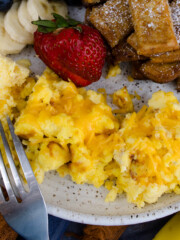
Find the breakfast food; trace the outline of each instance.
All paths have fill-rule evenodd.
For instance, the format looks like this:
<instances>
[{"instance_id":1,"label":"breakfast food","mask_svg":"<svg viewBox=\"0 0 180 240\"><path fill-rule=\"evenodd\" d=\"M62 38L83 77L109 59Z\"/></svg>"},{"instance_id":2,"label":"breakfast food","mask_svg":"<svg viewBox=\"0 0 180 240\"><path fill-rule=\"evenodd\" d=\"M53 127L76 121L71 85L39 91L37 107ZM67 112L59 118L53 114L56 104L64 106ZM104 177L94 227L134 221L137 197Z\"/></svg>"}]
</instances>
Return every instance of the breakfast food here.
<instances>
[{"instance_id":1,"label":"breakfast food","mask_svg":"<svg viewBox=\"0 0 180 240\"><path fill-rule=\"evenodd\" d=\"M53 12L63 15L65 18L67 15L67 7L64 1L54 2L50 2L46 0L28 0L27 3L27 10L29 14L30 15L32 20L38 20L39 16L42 19L46 19L51 20L52 18L52 13L55 13Z\"/></svg>"},{"instance_id":2,"label":"breakfast food","mask_svg":"<svg viewBox=\"0 0 180 240\"><path fill-rule=\"evenodd\" d=\"M38 20L34 22L38 27L35 37L35 50L41 59L64 79L59 78L55 73L48 69L39 77L37 81L29 76L29 70L22 61L16 62L0 55L0 87L1 91L0 110L1 121L8 114L15 123L15 132L21 139L35 175L39 183L43 182L45 171L56 170L61 176L70 175L73 181L79 184L87 183L99 187L104 185L109 191L105 201L114 201L119 194L125 191L128 201L142 207L147 203L155 203L159 197L165 193L174 192L180 195L180 154L179 150L180 140L180 104L172 92L166 93L162 91L154 93L147 106L143 106L139 112L134 112L132 97L125 87L112 94L112 102L119 108L112 110L107 104L105 95L92 90L86 90L82 88L78 88L74 85L85 86L99 79L105 59L106 51L104 44L99 32L67 17L67 19L54 13L55 20L49 21ZM113 39L110 45L114 45L114 62L125 61L133 61L134 75L140 79L150 78L154 81L161 82L171 81L180 77L180 63L178 56L179 49L167 52L163 49L161 54L149 56L141 56L128 44L126 39L132 28L131 16L127 2L109 0L102 6L95 8L97 12L110 17L105 10L112 10L112 17L120 8L119 16L125 15L125 22L117 22L112 26L115 34L118 24L129 27L128 33L121 31L120 35L110 35L110 31L102 30L102 34L108 39ZM16 19L25 18L23 10L28 6L23 1L16 13ZM121 71L118 65L111 65L108 75L113 76ZM132 38L139 49L139 33L134 33ZM37 3L43 5L46 1L42 0ZM103 21L102 26L111 26L107 24L103 25L107 21ZM42 10L42 15L45 14L38 4L37 8ZM29 28L29 34L33 33ZM33 15L35 10L31 10ZM101 15L96 15L97 19ZM67 28L62 30L62 26Z\"/></svg>"},{"instance_id":3,"label":"breakfast food","mask_svg":"<svg viewBox=\"0 0 180 240\"><path fill-rule=\"evenodd\" d=\"M137 53L143 55L148 56L154 54L164 51L164 52L178 49L179 47L173 28L173 24L170 11L169 5L167 0L153 0L149 1L139 0L130 0L129 2L133 20L133 24L135 29L137 40L138 48Z\"/></svg>"},{"instance_id":4,"label":"breakfast food","mask_svg":"<svg viewBox=\"0 0 180 240\"><path fill-rule=\"evenodd\" d=\"M32 34L37 30L37 27L31 23L32 21L32 19L27 9L27 1L23 0L24 1L21 1L18 11L18 18L20 23L24 28L24 29Z\"/></svg>"},{"instance_id":5,"label":"breakfast food","mask_svg":"<svg viewBox=\"0 0 180 240\"><path fill-rule=\"evenodd\" d=\"M22 112L15 125L15 132L23 139L26 146L26 153L28 158L31 162L36 175L39 181L43 182L44 172L49 170L56 169L60 172L65 175L67 171L71 172L72 179L78 183L82 183L87 182L92 183L97 187L103 184L105 177L103 166L112 159L112 147L104 148L110 143L112 138L111 133L117 130L119 125L111 110L102 94L99 94L91 90L79 89L71 82L62 81L56 74L47 69L37 82L30 97L26 107ZM103 148L107 150L102 151Z\"/></svg>"},{"instance_id":6,"label":"breakfast food","mask_svg":"<svg viewBox=\"0 0 180 240\"><path fill-rule=\"evenodd\" d=\"M180 61L180 49L177 50L169 52L162 53L154 55L151 58L151 62L154 63L171 63Z\"/></svg>"},{"instance_id":7,"label":"breakfast food","mask_svg":"<svg viewBox=\"0 0 180 240\"><path fill-rule=\"evenodd\" d=\"M169 82L176 79L179 75L180 77L180 62L170 63L166 63L162 64L160 63L156 63L146 62L141 65L140 70L145 77L149 78L158 83L162 83Z\"/></svg>"},{"instance_id":8,"label":"breakfast food","mask_svg":"<svg viewBox=\"0 0 180 240\"><path fill-rule=\"evenodd\" d=\"M74 82L77 86L86 86L100 79L102 72L102 68L104 64L106 55L106 49L102 38L99 32L95 29L71 19L65 19L61 16L57 14L54 14L54 21L47 21L39 20L32 23L39 25L38 29L34 35L34 48L37 54L45 64L55 71L59 75L65 80L70 80ZM66 25L66 28L62 28ZM59 27L61 29L59 32ZM53 33L56 31L56 34Z\"/></svg>"},{"instance_id":9,"label":"breakfast food","mask_svg":"<svg viewBox=\"0 0 180 240\"><path fill-rule=\"evenodd\" d=\"M18 10L19 4L18 2L14 2L11 8L6 14L4 20L4 26L6 31L13 40L20 43L25 44L32 44L33 42L33 35L25 30L21 24L20 23L18 19Z\"/></svg>"},{"instance_id":10,"label":"breakfast food","mask_svg":"<svg viewBox=\"0 0 180 240\"><path fill-rule=\"evenodd\" d=\"M118 44L118 42L128 35L133 29L129 7L128 2L127 0L123 1L119 0L109 0L102 6L93 8L89 18L91 23L98 29L105 38L111 47L113 47Z\"/></svg>"},{"instance_id":11,"label":"breakfast food","mask_svg":"<svg viewBox=\"0 0 180 240\"><path fill-rule=\"evenodd\" d=\"M101 2L105 2L105 0L82 0L83 4L87 6L96 4Z\"/></svg>"},{"instance_id":12,"label":"breakfast food","mask_svg":"<svg viewBox=\"0 0 180 240\"><path fill-rule=\"evenodd\" d=\"M20 43L13 40L5 30L4 25L4 14L2 13L0 13L0 44L1 42L0 47L0 53L4 55L11 54L15 54L20 52L25 46L25 44Z\"/></svg>"},{"instance_id":13,"label":"breakfast food","mask_svg":"<svg viewBox=\"0 0 180 240\"><path fill-rule=\"evenodd\" d=\"M136 61L141 60L145 60L148 59L144 56L140 55L137 54L136 50L127 43L127 41L123 40L122 39L112 50L112 54L113 62L116 64L122 62Z\"/></svg>"},{"instance_id":14,"label":"breakfast food","mask_svg":"<svg viewBox=\"0 0 180 240\"><path fill-rule=\"evenodd\" d=\"M44 0L40 1L34 1L30 0L26 1L24 0L20 2L15 1L12 6L6 14L0 13L0 37L1 43L0 50L0 54L6 55L9 54L14 54L18 53L28 44L33 44L33 33L37 30L37 26L33 25L32 22L34 16L38 16L36 20L40 17L47 16L45 17L52 20L52 12L59 13L66 18L67 14L67 6L64 1L60 1L56 2L53 1L49 2Z\"/></svg>"},{"instance_id":15,"label":"breakfast food","mask_svg":"<svg viewBox=\"0 0 180 240\"><path fill-rule=\"evenodd\" d=\"M42 183L45 171L56 170L62 176L69 174L76 183L80 184L87 183L92 184L96 187L103 185L110 191L106 198L106 201L114 201L116 197L119 193L125 192L127 196L128 201L134 203L139 207L143 207L145 203L155 203L162 194L173 191L180 194L179 187L180 155L179 151L180 137L180 104L173 94L160 91L153 94L152 99L149 100L149 107L145 106L137 113L134 112L126 114L124 118L117 118L112 114L112 110L107 104L104 96L95 92L95 91L78 88L71 82L67 82L60 79L51 70L47 69L34 86L33 91L21 112L20 116L16 118L15 131L21 138L24 145L26 153L38 181ZM126 112L133 111L132 101L125 88L114 93L114 103L120 107L120 112L123 106L123 102L127 102Z\"/></svg>"},{"instance_id":16,"label":"breakfast food","mask_svg":"<svg viewBox=\"0 0 180 240\"><path fill-rule=\"evenodd\" d=\"M110 0L101 5L97 6L87 10L86 17L87 22L99 30L104 37L111 48L110 51L111 55L109 59L108 63L116 65L117 63L124 62L132 62L132 75L137 79L150 79L159 83L164 83L175 80L179 75L178 71L174 72L167 72L169 68L172 69L179 64L180 58L179 42L180 36L180 12L179 10L180 4L179 0L174 0L169 3L167 0L141 0L117 1ZM140 66L140 65L145 64L146 66L145 60L147 60L147 67L150 63L149 60L156 65L151 63L152 70L152 74L146 74L144 70L140 72L140 67L136 70L136 65ZM164 64L168 63L172 67L167 68L167 65L162 66L160 63ZM138 63L133 63L138 60Z\"/></svg>"},{"instance_id":17,"label":"breakfast food","mask_svg":"<svg viewBox=\"0 0 180 240\"><path fill-rule=\"evenodd\" d=\"M12 118L16 116L17 116L18 112L25 106L26 102L25 100L31 92L32 88L35 83L34 79L30 77L29 76L30 70L22 65L18 64L10 59L0 55L0 88L1 92L0 107L0 116L1 120L4 119L7 114Z\"/></svg>"}]
</instances>

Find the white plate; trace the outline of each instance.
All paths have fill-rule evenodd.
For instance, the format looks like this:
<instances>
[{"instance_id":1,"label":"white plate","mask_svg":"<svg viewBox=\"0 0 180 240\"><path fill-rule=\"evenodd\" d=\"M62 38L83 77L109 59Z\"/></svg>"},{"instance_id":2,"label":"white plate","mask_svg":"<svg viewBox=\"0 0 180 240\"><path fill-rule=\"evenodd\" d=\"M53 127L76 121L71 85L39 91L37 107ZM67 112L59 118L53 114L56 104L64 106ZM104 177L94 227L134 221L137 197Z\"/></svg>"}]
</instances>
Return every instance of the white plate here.
<instances>
[{"instance_id":1,"label":"white plate","mask_svg":"<svg viewBox=\"0 0 180 240\"><path fill-rule=\"evenodd\" d=\"M125 195L121 195L112 203L105 203L104 200L108 191L103 187L99 189L87 184L79 185L73 183L69 177L64 178L60 178L59 175L54 172L49 172L46 176L42 185L40 186L48 208L48 212L53 215L61 218L77 222L100 225L126 225L149 221L169 215L180 210L180 196L173 194L167 194L160 198L156 204L147 205L142 209L138 209L135 205L127 203ZM144 104L146 104L148 99L151 97L152 93L161 89L165 91L173 91L180 101L180 94L177 94L175 83L163 84L162 85L154 83L150 81L136 81L130 82L127 80L128 72L128 65L126 64L121 65L122 70L122 74L110 79L105 79L105 68L100 81L92 84L88 88L92 89L105 88L108 94L125 86L127 86L128 91L133 95L135 90L141 97L141 100L134 99L135 109L137 110ZM31 71L37 74L41 74L46 66L36 57L33 48L28 46L22 53L17 56L14 56L15 59L30 58L32 63ZM84 13L84 9L71 7L70 10L71 16L79 20L81 20Z\"/></svg>"}]
</instances>

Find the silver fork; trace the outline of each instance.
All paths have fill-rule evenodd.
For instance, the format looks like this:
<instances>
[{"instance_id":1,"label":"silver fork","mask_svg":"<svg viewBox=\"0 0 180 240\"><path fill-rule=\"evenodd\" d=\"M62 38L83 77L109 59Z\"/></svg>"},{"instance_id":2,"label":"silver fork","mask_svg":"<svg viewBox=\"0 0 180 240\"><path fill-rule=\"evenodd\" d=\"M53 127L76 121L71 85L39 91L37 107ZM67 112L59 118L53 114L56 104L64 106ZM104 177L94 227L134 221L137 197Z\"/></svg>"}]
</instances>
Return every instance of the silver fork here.
<instances>
[{"instance_id":1,"label":"silver fork","mask_svg":"<svg viewBox=\"0 0 180 240\"><path fill-rule=\"evenodd\" d=\"M0 171L2 178L4 187L8 196L8 200L4 195L2 186L0 186L0 212L4 217L7 223L19 234L23 237L28 240L48 240L48 219L46 207L45 203L40 191L39 187L32 170L28 160L26 156L22 145L19 139L15 134L13 125L9 117L7 117L7 120L12 138L17 154L20 163L30 191L26 191L23 185L15 165L13 159L1 122L0 123L0 133L3 143L7 158L15 185L13 188L12 177L11 180L7 171L0 151Z\"/></svg>"}]
</instances>

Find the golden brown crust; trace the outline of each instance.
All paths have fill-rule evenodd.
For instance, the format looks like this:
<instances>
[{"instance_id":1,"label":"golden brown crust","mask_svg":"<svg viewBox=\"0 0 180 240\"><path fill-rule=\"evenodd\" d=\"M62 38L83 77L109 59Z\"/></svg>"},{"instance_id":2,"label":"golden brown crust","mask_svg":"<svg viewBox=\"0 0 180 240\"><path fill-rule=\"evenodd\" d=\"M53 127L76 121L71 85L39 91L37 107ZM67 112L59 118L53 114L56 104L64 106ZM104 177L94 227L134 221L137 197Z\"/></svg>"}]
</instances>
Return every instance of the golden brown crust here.
<instances>
[{"instance_id":1,"label":"golden brown crust","mask_svg":"<svg viewBox=\"0 0 180 240\"><path fill-rule=\"evenodd\" d=\"M5 221L3 217L2 216L1 214L0 216L0 240L16 240L18 235L18 234L11 229Z\"/></svg>"},{"instance_id":2,"label":"golden brown crust","mask_svg":"<svg viewBox=\"0 0 180 240\"><path fill-rule=\"evenodd\" d=\"M129 9L128 0L109 0L102 6L98 7L94 7L90 15L90 21L94 26L94 27L98 29L107 41L111 47L113 47L117 45L120 40L121 40L129 34L133 29L133 25L131 19L131 15Z\"/></svg>"},{"instance_id":3,"label":"golden brown crust","mask_svg":"<svg viewBox=\"0 0 180 240\"><path fill-rule=\"evenodd\" d=\"M155 55L151 57L151 62L154 63L168 63L180 61L180 48L179 50L171 51L172 52L167 52Z\"/></svg>"},{"instance_id":4,"label":"golden brown crust","mask_svg":"<svg viewBox=\"0 0 180 240\"><path fill-rule=\"evenodd\" d=\"M124 231L126 230L127 226L101 226L87 225L84 229L84 235L82 239L83 240L118 240Z\"/></svg>"},{"instance_id":5,"label":"golden brown crust","mask_svg":"<svg viewBox=\"0 0 180 240\"><path fill-rule=\"evenodd\" d=\"M127 39L127 43L133 47L136 51L138 50L138 46L137 39L135 32L131 34Z\"/></svg>"},{"instance_id":6,"label":"golden brown crust","mask_svg":"<svg viewBox=\"0 0 180 240\"><path fill-rule=\"evenodd\" d=\"M105 0L82 0L82 3L86 6L90 6L103 2L107 1Z\"/></svg>"},{"instance_id":7,"label":"golden brown crust","mask_svg":"<svg viewBox=\"0 0 180 240\"><path fill-rule=\"evenodd\" d=\"M143 56L137 54L136 50L130 46L127 42L123 40L124 41L120 41L112 50L112 52L113 60L115 64L121 62L128 62L132 61L143 60L147 58Z\"/></svg>"},{"instance_id":8,"label":"golden brown crust","mask_svg":"<svg viewBox=\"0 0 180 240\"><path fill-rule=\"evenodd\" d=\"M129 0L130 8L132 14L133 22L136 34L138 46L138 54L147 56L158 53L163 52L179 49L179 45L176 38L173 27L170 11L169 5L167 0Z\"/></svg>"},{"instance_id":9,"label":"golden brown crust","mask_svg":"<svg viewBox=\"0 0 180 240\"><path fill-rule=\"evenodd\" d=\"M172 63L158 64L160 63L152 63L149 61L145 63L140 67L140 71L149 79L153 80L154 82L161 83L166 83L175 80L179 75L180 77L180 62Z\"/></svg>"}]
</instances>

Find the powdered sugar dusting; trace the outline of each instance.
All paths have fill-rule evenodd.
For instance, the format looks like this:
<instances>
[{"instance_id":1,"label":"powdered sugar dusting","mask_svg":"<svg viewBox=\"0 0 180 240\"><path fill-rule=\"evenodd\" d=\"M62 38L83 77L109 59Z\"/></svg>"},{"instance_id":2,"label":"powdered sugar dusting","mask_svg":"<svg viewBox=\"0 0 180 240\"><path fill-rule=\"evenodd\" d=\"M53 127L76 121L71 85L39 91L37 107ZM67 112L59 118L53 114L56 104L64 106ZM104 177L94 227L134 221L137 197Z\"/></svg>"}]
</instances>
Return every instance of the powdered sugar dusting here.
<instances>
[{"instance_id":1,"label":"powdered sugar dusting","mask_svg":"<svg viewBox=\"0 0 180 240\"><path fill-rule=\"evenodd\" d=\"M111 0L106 2L103 6L93 8L93 9L90 16L90 20L92 24L96 27L107 40L111 47L113 47L118 44L119 41L121 40L132 31L133 27L132 21L131 20L131 16L128 3L128 0Z\"/></svg>"},{"instance_id":2,"label":"powdered sugar dusting","mask_svg":"<svg viewBox=\"0 0 180 240\"><path fill-rule=\"evenodd\" d=\"M176 37L174 31L170 11L169 5L167 0L129 0L130 7L133 19L134 26L137 37L139 51L138 53L143 55L154 54L159 53L163 51L170 51L178 49L178 45Z\"/></svg>"}]
</instances>

